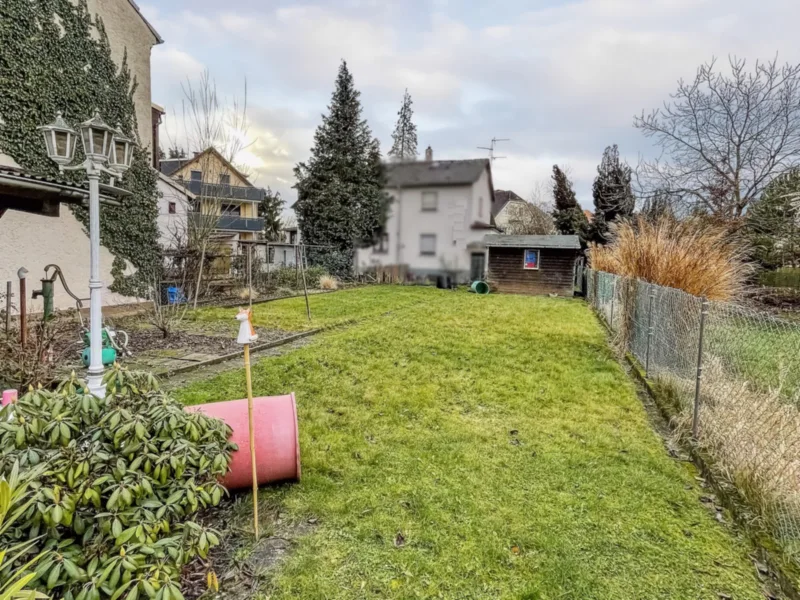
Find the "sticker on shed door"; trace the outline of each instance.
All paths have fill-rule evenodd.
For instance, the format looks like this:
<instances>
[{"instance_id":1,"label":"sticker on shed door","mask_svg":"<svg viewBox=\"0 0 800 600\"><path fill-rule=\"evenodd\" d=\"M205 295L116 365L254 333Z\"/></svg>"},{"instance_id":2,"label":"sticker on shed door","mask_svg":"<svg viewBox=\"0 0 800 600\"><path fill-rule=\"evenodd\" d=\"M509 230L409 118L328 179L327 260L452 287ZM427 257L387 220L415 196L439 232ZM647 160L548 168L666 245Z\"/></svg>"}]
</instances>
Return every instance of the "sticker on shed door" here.
<instances>
[{"instance_id":1,"label":"sticker on shed door","mask_svg":"<svg viewBox=\"0 0 800 600\"><path fill-rule=\"evenodd\" d=\"M539 257L539 250L529 249L524 251L524 269L538 269L539 267L538 261Z\"/></svg>"}]
</instances>

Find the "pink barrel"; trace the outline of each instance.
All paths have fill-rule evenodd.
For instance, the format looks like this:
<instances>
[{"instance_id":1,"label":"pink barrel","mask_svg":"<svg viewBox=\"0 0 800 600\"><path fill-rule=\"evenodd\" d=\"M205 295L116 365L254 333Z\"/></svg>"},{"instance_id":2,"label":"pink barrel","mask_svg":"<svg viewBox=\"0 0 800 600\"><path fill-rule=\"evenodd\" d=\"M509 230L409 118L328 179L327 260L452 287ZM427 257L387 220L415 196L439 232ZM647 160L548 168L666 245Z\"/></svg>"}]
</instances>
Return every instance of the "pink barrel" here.
<instances>
[{"instance_id":1,"label":"pink barrel","mask_svg":"<svg viewBox=\"0 0 800 600\"><path fill-rule=\"evenodd\" d=\"M10 389L2 391L2 406L6 406L8 404L17 402L17 389Z\"/></svg>"},{"instance_id":2,"label":"pink barrel","mask_svg":"<svg viewBox=\"0 0 800 600\"><path fill-rule=\"evenodd\" d=\"M296 405L294 394L279 396L254 398L254 424L256 451L258 485L289 480L299 480L301 475L299 441ZM237 444L239 449L233 454L230 471L221 482L229 489L243 489L252 487L252 475L249 448L248 409L247 400L243 399L185 407L188 412L199 412L225 421L233 430L231 441Z\"/></svg>"}]
</instances>

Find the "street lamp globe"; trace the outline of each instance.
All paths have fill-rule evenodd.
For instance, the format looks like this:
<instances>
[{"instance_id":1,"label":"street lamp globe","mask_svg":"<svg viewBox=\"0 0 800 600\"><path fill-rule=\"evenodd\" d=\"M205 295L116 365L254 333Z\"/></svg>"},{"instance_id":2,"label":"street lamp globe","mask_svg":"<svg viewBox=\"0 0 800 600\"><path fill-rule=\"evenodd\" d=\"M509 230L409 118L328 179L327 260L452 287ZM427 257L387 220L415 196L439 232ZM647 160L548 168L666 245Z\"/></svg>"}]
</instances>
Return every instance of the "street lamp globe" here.
<instances>
[{"instance_id":1,"label":"street lamp globe","mask_svg":"<svg viewBox=\"0 0 800 600\"><path fill-rule=\"evenodd\" d=\"M100 116L99 111L95 110L93 117L80 125L81 137L85 155L88 159L97 164L102 165L106 163L108 159L108 155L114 133L114 129L105 123Z\"/></svg>"},{"instance_id":2,"label":"street lamp globe","mask_svg":"<svg viewBox=\"0 0 800 600\"><path fill-rule=\"evenodd\" d=\"M43 133L48 157L61 167L68 164L73 160L77 139L77 133L66 122L62 117L62 113L59 110L53 123L37 127Z\"/></svg>"},{"instance_id":3,"label":"street lamp globe","mask_svg":"<svg viewBox=\"0 0 800 600\"><path fill-rule=\"evenodd\" d=\"M134 150L137 146L134 140L124 135L122 131L121 124L118 123L111 142L108 152L108 167L120 173L124 173L130 166L133 159Z\"/></svg>"}]
</instances>

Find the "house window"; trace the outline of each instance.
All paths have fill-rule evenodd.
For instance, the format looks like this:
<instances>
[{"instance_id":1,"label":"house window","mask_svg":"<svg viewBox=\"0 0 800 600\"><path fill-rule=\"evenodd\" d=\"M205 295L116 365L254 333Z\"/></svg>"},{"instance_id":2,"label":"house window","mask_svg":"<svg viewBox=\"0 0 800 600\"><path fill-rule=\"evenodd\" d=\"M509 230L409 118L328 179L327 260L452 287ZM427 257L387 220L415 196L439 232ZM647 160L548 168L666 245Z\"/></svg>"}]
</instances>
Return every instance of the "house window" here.
<instances>
[{"instance_id":1,"label":"house window","mask_svg":"<svg viewBox=\"0 0 800 600\"><path fill-rule=\"evenodd\" d=\"M198 170L191 170L190 175L191 181L202 181L202 171Z\"/></svg>"},{"instance_id":2,"label":"house window","mask_svg":"<svg viewBox=\"0 0 800 600\"><path fill-rule=\"evenodd\" d=\"M171 214L176 214L176 203L174 202L169 202L168 205L168 213Z\"/></svg>"},{"instance_id":3,"label":"house window","mask_svg":"<svg viewBox=\"0 0 800 600\"><path fill-rule=\"evenodd\" d=\"M436 234L422 234L420 237L420 255L429 255L431 256L436 254Z\"/></svg>"},{"instance_id":4,"label":"house window","mask_svg":"<svg viewBox=\"0 0 800 600\"><path fill-rule=\"evenodd\" d=\"M222 215L231 216L241 216L241 205L237 204L222 204L221 211Z\"/></svg>"},{"instance_id":5,"label":"house window","mask_svg":"<svg viewBox=\"0 0 800 600\"><path fill-rule=\"evenodd\" d=\"M438 192L422 192L422 211L437 211L438 205Z\"/></svg>"},{"instance_id":6,"label":"house window","mask_svg":"<svg viewBox=\"0 0 800 600\"><path fill-rule=\"evenodd\" d=\"M384 232L381 236L379 241L374 245L373 249L373 253L380 254L384 254L388 253L389 249L389 234Z\"/></svg>"},{"instance_id":7,"label":"house window","mask_svg":"<svg viewBox=\"0 0 800 600\"><path fill-rule=\"evenodd\" d=\"M479 209L478 214L479 212L479 217L483 217L483 208L484 200L482 196L480 197L479 198Z\"/></svg>"},{"instance_id":8,"label":"house window","mask_svg":"<svg viewBox=\"0 0 800 600\"><path fill-rule=\"evenodd\" d=\"M525 249L524 252L524 263L523 268L526 270L539 270L539 249Z\"/></svg>"},{"instance_id":9,"label":"house window","mask_svg":"<svg viewBox=\"0 0 800 600\"><path fill-rule=\"evenodd\" d=\"M230 185L230 175L228 174L220 174L219 177L219 183L223 185Z\"/></svg>"}]
</instances>

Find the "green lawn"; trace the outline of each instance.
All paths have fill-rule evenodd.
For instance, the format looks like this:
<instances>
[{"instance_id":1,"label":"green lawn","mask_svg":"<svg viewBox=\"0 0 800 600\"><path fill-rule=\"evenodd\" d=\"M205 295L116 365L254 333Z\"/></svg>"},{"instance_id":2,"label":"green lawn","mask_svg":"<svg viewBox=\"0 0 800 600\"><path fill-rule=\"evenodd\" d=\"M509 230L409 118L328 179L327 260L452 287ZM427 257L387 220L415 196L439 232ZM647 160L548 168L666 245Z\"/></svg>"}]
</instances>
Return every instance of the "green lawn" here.
<instances>
[{"instance_id":1,"label":"green lawn","mask_svg":"<svg viewBox=\"0 0 800 600\"><path fill-rule=\"evenodd\" d=\"M388 311L416 305L434 299L445 292L417 286L376 286L369 288L357 288L339 291L332 294L313 294L308 297L312 317L310 321L307 317L304 297L295 297L283 300L253 305L254 325L290 331L302 331L327 326L333 326L380 315ZM190 318L200 323L231 321L235 329L236 324L233 318L236 309L209 307L192 312Z\"/></svg>"},{"instance_id":2,"label":"green lawn","mask_svg":"<svg viewBox=\"0 0 800 600\"><path fill-rule=\"evenodd\" d=\"M728 314L720 310L720 318L711 319L707 328L705 347L706 355L716 358L731 376L740 381L746 381L755 388L765 391L780 386L783 397L798 404L800 387L800 367L796 358L800 352L800 326L796 323L760 315L754 316L749 312Z\"/></svg>"},{"instance_id":3,"label":"green lawn","mask_svg":"<svg viewBox=\"0 0 800 600\"><path fill-rule=\"evenodd\" d=\"M270 599L450 598L455 599L718 599L722 593L738 600L762 598L745 542L716 520L698 500L703 493L689 464L669 459L660 438L650 427L636 391L607 347L605 334L587 306L578 300L441 292L432 289L373 287L313 298L315 318L332 324L354 315L376 317L319 335L306 347L254 365L254 387L257 395L296 391L300 417L303 481L262 491L286 521L317 523L269 577L264 590ZM189 404L244 396L243 373L234 371L180 391L180 397ZM303 301L291 300L262 305L258 311L259 323L303 328Z\"/></svg>"}]
</instances>

